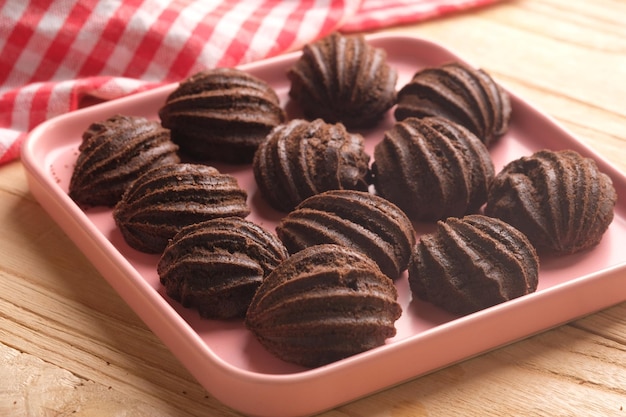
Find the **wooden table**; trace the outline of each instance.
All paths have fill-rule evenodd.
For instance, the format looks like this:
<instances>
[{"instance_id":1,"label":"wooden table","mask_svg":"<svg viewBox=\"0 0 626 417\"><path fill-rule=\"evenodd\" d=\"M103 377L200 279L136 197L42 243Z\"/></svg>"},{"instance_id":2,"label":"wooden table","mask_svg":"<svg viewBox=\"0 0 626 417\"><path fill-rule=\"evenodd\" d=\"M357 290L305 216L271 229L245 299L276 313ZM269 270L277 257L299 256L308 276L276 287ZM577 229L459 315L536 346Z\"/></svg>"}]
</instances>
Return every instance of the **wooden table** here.
<instances>
[{"instance_id":1,"label":"wooden table","mask_svg":"<svg viewBox=\"0 0 626 417\"><path fill-rule=\"evenodd\" d=\"M234 416L239 414L210 397L110 287L30 195L21 163L16 162L0 167L0 416ZM619 167L626 171L626 24L626 3L618 0L523 0L502 2L497 5L425 23L391 29L411 32L443 44L488 70L500 82L551 115ZM626 302L590 316L324 413L324 417L355 416L585 416L626 416Z\"/></svg>"}]
</instances>

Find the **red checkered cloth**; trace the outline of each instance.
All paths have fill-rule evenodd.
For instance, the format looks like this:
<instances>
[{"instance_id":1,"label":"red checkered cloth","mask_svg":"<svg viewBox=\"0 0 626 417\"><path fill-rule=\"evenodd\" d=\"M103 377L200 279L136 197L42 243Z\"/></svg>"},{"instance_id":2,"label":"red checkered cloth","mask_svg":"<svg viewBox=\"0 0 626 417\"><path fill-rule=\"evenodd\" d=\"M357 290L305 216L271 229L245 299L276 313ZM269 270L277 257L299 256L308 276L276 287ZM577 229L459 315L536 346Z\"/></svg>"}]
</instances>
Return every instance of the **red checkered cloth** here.
<instances>
[{"instance_id":1,"label":"red checkered cloth","mask_svg":"<svg viewBox=\"0 0 626 417\"><path fill-rule=\"evenodd\" d=\"M202 69L223 66L233 66L295 50L334 31L358 32L418 21L469 8L486 5L498 0L137 0L40 0L22 1L0 0L0 165L19 157L20 142L32 128L51 117L71 111L94 101L109 100L171 82L179 81Z\"/></svg>"}]
</instances>

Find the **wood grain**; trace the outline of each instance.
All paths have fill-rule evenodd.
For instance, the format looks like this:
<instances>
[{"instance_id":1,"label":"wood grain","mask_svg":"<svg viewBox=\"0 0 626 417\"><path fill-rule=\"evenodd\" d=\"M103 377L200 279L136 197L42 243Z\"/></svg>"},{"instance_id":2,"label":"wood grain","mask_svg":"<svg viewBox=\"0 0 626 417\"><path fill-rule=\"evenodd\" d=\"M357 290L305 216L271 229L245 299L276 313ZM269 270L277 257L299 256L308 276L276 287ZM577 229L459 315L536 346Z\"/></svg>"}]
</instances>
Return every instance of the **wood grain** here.
<instances>
[{"instance_id":1,"label":"wood grain","mask_svg":"<svg viewBox=\"0 0 626 417\"><path fill-rule=\"evenodd\" d=\"M239 416L210 396L118 296L37 203L28 190L23 167L17 162L0 167L0 415L20 416ZM490 72L505 86L549 114L617 166L626 171L626 71L626 2L615 0L512 0L469 12L390 30L413 33L440 43ZM323 417L407 416L626 416L626 302L606 310L326 412Z\"/></svg>"}]
</instances>

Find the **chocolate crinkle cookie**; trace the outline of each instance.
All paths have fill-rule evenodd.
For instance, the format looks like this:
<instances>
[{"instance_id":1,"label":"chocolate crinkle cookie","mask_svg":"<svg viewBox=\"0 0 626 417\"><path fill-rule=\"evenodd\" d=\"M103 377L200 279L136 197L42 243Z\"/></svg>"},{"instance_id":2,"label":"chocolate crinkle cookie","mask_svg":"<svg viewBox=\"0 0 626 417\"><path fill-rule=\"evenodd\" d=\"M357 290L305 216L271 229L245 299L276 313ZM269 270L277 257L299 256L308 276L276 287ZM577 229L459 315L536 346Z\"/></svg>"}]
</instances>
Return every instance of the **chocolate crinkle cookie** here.
<instances>
[{"instance_id":1,"label":"chocolate crinkle cookie","mask_svg":"<svg viewBox=\"0 0 626 417\"><path fill-rule=\"evenodd\" d=\"M391 201L399 207L414 221L431 221L443 219L452 216L458 217L475 212L483 205L487 197L487 191L494 176L494 167L490 154L482 142L472 133L461 125L441 117L416 118L411 117L397 123L384 134L383 140L375 146L372 168L372 180L377 194Z\"/></svg>"},{"instance_id":2,"label":"chocolate crinkle cookie","mask_svg":"<svg viewBox=\"0 0 626 417\"><path fill-rule=\"evenodd\" d=\"M417 117L440 116L451 120L462 125L474 133L487 147L507 131L511 113L511 106L508 93L499 86L487 72L456 62L452 62L436 67L431 67L420 70L413 77L411 81L401 88L398 94L397 105L394 113L397 120L402 120L408 117Z\"/></svg>"},{"instance_id":3,"label":"chocolate crinkle cookie","mask_svg":"<svg viewBox=\"0 0 626 417\"><path fill-rule=\"evenodd\" d=\"M529 156L522 157L509 163L496 175L489 192L485 213L508 222L524 233L535 246L540 254L549 253L559 255L576 253L597 245L613 220L617 194L610 177L600 171L594 160L583 156L572 150L553 151L549 150L541 150Z\"/></svg>"},{"instance_id":4,"label":"chocolate crinkle cookie","mask_svg":"<svg viewBox=\"0 0 626 417\"><path fill-rule=\"evenodd\" d=\"M415 233L411 221L397 206L385 199L366 192L347 190L336 190L324 192L306 199L293 211L283 218L276 228L276 232L291 254L318 244L337 244L347 246L360 251L374 260L382 271L393 280L397 279L407 266L415 240Z\"/></svg>"},{"instance_id":5,"label":"chocolate crinkle cookie","mask_svg":"<svg viewBox=\"0 0 626 417\"><path fill-rule=\"evenodd\" d=\"M337 245L316 245L308 248L290 257L273 270L262 283L253 298L246 315L245 322L247 327L267 350L282 360L307 367L321 366L382 345L396 334L395 323L403 311L397 300L397 291L392 280L382 273L374 261L354 249Z\"/></svg>"},{"instance_id":6,"label":"chocolate crinkle cookie","mask_svg":"<svg viewBox=\"0 0 626 417\"><path fill-rule=\"evenodd\" d=\"M439 221L435 232L422 235L415 247L409 266L409 283L413 296L433 304L452 313L464 315L534 292L538 284L539 260L535 249L523 233L501 220L476 214L458 218L449 218L445 221Z\"/></svg>"},{"instance_id":7,"label":"chocolate crinkle cookie","mask_svg":"<svg viewBox=\"0 0 626 417\"><path fill-rule=\"evenodd\" d=\"M348 132L341 123L331 124L319 119L310 122L302 119L294 119L273 129L264 142L260 144L253 161L254 176L262 196L275 209L286 212L291 210L306 198L325 191L339 189L368 190L370 156L364 151L364 141L361 135Z\"/></svg>"},{"instance_id":8,"label":"chocolate crinkle cookie","mask_svg":"<svg viewBox=\"0 0 626 417\"><path fill-rule=\"evenodd\" d=\"M91 124L83 133L78 156L69 185L69 196L80 206L114 206L132 182L145 172L157 166L181 162L177 153L179 147L170 140L170 132L155 121L151 121L143 117L117 114L107 119Z\"/></svg>"},{"instance_id":9,"label":"chocolate crinkle cookie","mask_svg":"<svg viewBox=\"0 0 626 417\"><path fill-rule=\"evenodd\" d=\"M382 117L395 103L396 93L397 71L388 64L386 53L383 49L374 47L368 44L363 36L350 36L334 33L318 41L307 45L303 48L302 55L288 71L287 76L292 83L288 94L301 108L305 116L310 119L321 118L330 123L341 122L348 128L369 127L377 123Z\"/></svg>"},{"instance_id":10,"label":"chocolate crinkle cookie","mask_svg":"<svg viewBox=\"0 0 626 417\"><path fill-rule=\"evenodd\" d=\"M171 130L172 140L180 146L182 152L195 160L205 161L213 160L231 163L250 163L257 147L271 129L285 120L285 113L273 88L265 81L241 70L232 68L218 68L199 72L185 80L167 97L165 105L158 111L163 126Z\"/></svg>"},{"instance_id":11,"label":"chocolate crinkle cookie","mask_svg":"<svg viewBox=\"0 0 626 417\"><path fill-rule=\"evenodd\" d=\"M157 269L160 280L169 296L178 301L185 307L196 309L202 317L220 319L243 318L254 294L264 279L274 268L288 257L288 252L277 237L254 223L240 217L216 218L182 228L168 244L159 261Z\"/></svg>"},{"instance_id":12,"label":"chocolate crinkle cookie","mask_svg":"<svg viewBox=\"0 0 626 417\"><path fill-rule=\"evenodd\" d=\"M247 205L247 192L239 187L237 180L234 176L220 173L217 169L201 164L180 163L158 167L148 171L138 178L125 193L113 210L113 217L125 240L132 248L149 253L162 253L168 242L172 238L184 227L191 224L220 217L246 217L250 211Z\"/></svg>"}]
</instances>

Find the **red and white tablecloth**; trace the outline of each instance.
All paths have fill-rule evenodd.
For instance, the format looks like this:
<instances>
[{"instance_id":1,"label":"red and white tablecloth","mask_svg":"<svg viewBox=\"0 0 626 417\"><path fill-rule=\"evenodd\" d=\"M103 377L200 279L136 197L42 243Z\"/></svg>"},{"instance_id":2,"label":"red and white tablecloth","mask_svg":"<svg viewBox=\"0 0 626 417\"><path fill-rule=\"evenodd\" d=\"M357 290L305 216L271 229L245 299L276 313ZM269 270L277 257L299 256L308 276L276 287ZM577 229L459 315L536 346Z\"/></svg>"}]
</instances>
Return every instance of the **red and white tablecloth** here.
<instances>
[{"instance_id":1,"label":"red and white tablecloth","mask_svg":"<svg viewBox=\"0 0 626 417\"><path fill-rule=\"evenodd\" d=\"M19 144L29 131L42 121L78 108L93 101L108 100L170 82L178 81L202 69L220 66L233 66L295 50L334 31L353 32L370 30L418 21L469 8L486 5L498 0L36 0L28 1L0 0L0 165L19 157Z\"/></svg>"}]
</instances>

